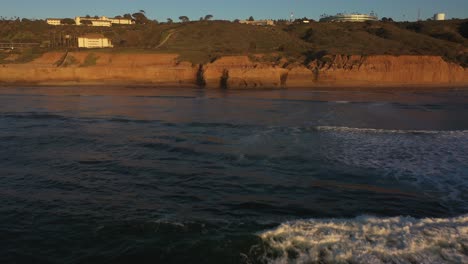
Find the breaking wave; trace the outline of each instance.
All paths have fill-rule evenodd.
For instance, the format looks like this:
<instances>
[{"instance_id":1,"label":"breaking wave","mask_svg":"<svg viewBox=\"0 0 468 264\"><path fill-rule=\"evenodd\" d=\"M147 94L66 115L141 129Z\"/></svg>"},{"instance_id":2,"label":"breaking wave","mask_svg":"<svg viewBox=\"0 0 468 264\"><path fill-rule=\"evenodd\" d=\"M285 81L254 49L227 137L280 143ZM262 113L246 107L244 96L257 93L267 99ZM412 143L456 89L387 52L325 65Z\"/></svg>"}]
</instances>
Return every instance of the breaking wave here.
<instances>
[{"instance_id":1,"label":"breaking wave","mask_svg":"<svg viewBox=\"0 0 468 264\"><path fill-rule=\"evenodd\" d=\"M383 263L468 263L468 214L455 218L437 219L433 218L419 219L408 217L378 218L369 216L362 216L350 220L340 219L318 220L304 220L285 223L275 229L258 234L263 243L262 255L258 257L261 262L274 263L278 264L283 263L370 263L374 264ZM252 250L258 250L261 246L256 245Z\"/></svg>"}]
</instances>

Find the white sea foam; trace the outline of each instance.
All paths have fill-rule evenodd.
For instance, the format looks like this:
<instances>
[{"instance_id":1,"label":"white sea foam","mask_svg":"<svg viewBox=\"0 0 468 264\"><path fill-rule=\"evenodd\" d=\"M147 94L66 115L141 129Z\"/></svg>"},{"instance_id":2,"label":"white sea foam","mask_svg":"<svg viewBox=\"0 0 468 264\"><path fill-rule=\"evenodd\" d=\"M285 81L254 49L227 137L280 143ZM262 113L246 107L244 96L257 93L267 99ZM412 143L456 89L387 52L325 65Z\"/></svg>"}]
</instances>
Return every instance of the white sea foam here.
<instances>
[{"instance_id":1,"label":"white sea foam","mask_svg":"<svg viewBox=\"0 0 468 264\"><path fill-rule=\"evenodd\" d=\"M327 164L329 168L348 172L349 177L366 173L381 182L411 189L436 201L455 213L468 210L468 195L465 190L468 190L468 130L450 131L422 130L396 130L326 126L312 127L273 127L255 132L238 142L239 157L253 155L276 161L291 157L314 161L319 161ZM343 178L344 182L352 180Z\"/></svg>"},{"instance_id":2,"label":"white sea foam","mask_svg":"<svg viewBox=\"0 0 468 264\"><path fill-rule=\"evenodd\" d=\"M353 128L349 127L331 126L317 126L316 129L320 131L327 131L344 132L367 133L377 133L400 134L436 134L461 135L465 134L468 135L468 130L454 130L450 131L438 130L394 130L384 129L362 128Z\"/></svg>"},{"instance_id":3,"label":"white sea foam","mask_svg":"<svg viewBox=\"0 0 468 264\"><path fill-rule=\"evenodd\" d=\"M320 155L333 163L354 168L361 168L376 172L381 178L392 178L406 185L410 185L425 192L429 192L448 207L452 208L454 200L462 205L464 209L468 209L467 197L463 190L468 190L468 131L395 130L371 129L340 127L317 127L321 140L327 143L322 145Z\"/></svg>"},{"instance_id":4,"label":"white sea foam","mask_svg":"<svg viewBox=\"0 0 468 264\"><path fill-rule=\"evenodd\" d=\"M437 219L432 218L418 219L407 217L381 218L363 216L350 220L340 219L318 220L304 220L285 223L275 229L258 234L266 246L266 251L261 258L267 262L276 264L291 263L400 263L468 263L468 214L457 218Z\"/></svg>"}]
</instances>

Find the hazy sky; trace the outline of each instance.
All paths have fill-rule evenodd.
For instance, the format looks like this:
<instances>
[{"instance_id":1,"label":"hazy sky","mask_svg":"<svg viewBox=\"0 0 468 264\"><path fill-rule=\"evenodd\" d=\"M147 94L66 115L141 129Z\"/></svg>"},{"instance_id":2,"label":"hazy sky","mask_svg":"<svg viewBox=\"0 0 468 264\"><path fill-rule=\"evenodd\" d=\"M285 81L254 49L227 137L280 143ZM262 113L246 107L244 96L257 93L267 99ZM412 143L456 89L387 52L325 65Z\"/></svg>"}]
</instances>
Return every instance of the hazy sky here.
<instances>
[{"instance_id":1,"label":"hazy sky","mask_svg":"<svg viewBox=\"0 0 468 264\"><path fill-rule=\"evenodd\" d=\"M265 18L288 18L292 11L296 17L306 17L318 19L322 13L333 14L340 12L357 12L368 13L374 10L381 17L391 17L397 20L416 20L418 15L418 9L421 8L421 18L425 19L437 12L445 12L448 17L468 18L468 0L324 0L320 1L314 0L164 0L41 0L0 0L0 16L14 17L13 16L33 18L61 17L73 17L79 15L100 15L113 16L126 13L131 13L143 9L150 18L164 21L169 17L175 19L184 14L192 19L196 19L207 14L212 14L217 19L227 19L232 20L237 18L242 19L253 15L256 19Z\"/></svg>"}]
</instances>

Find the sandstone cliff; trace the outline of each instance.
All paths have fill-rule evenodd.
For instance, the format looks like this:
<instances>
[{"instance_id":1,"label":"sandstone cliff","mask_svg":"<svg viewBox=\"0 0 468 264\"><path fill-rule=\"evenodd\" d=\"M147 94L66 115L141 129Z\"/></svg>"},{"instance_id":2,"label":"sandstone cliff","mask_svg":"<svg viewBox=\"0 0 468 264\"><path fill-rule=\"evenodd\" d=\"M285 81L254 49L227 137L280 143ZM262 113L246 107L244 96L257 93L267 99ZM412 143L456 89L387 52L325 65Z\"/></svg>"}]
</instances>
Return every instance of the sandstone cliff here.
<instances>
[{"instance_id":1,"label":"sandstone cliff","mask_svg":"<svg viewBox=\"0 0 468 264\"><path fill-rule=\"evenodd\" d=\"M24 83L44 85L51 84L104 84L123 85L132 84L177 85L190 85L195 83L195 79L197 68L188 63L177 63L177 54L114 54L102 53L94 54L90 57L91 53L83 52L78 53L68 53L67 55L58 53L49 53L34 61L28 64L8 65L0 66L0 82L5 83ZM87 65L89 58L91 58L92 65Z\"/></svg>"},{"instance_id":2,"label":"sandstone cliff","mask_svg":"<svg viewBox=\"0 0 468 264\"><path fill-rule=\"evenodd\" d=\"M290 65L283 67L273 64L253 62L246 56L231 56L223 57L207 65L195 65L185 62L178 62L178 54L125 54L78 52L73 53L48 53L33 62L25 64L10 64L0 65L0 83L9 84L64 85L69 84L77 85L98 84L129 85L133 84L186 86L193 85L204 85L208 88L281 88L332 86L401 86L414 85L459 86L468 85L468 70L458 65L444 61L441 57L433 56L344 56L338 55L325 57L311 62L307 67L302 65Z\"/></svg>"}]
</instances>

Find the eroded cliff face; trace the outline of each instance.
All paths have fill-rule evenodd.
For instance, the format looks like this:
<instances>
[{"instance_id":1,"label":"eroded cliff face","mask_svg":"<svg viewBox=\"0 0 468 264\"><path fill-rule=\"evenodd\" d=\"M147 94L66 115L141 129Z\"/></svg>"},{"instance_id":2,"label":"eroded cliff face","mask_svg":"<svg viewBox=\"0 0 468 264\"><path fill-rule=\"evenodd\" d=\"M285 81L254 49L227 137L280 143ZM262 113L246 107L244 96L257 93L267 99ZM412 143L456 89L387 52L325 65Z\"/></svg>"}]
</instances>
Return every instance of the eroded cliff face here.
<instances>
[{"instance_id":1,"label":"eroded cliff face","mask_svg":"<svg viewBox=\"0 0 468 264\"><path fill-rule=\"evenodd\" d=\"M207 65L205 74L208 86L216 86L223 74L228 73L228 87L242 88L259 87L303 87L326 86L389 86L412 85L463 85L468 84L468 70L458 65L444 61L441 57L433 56L348 56L336 55L327 57L311 62L307 67L300 65L291 65L286 68L265 64L253 63L246 57L225 57L211 64Z\"/></svg>"},{"instance_id":2,"label":"eroded cliff face","mask_svg":"<svg viewBox=\"0 0 468 264\"><path fill-rule=\"evenodd\" d=\"M455 86L468 85L468 70L456 64L450 63L437 56L327 56L312 62L308 65L289 65L285 67L265 63L251 62L247 56L226 56L206 65L195 65L185 62L177 62L178 54L124 54L80 52L74 53L48 53L31 63L0 65L0 82L9 84L24 83L43 85L54 84L106 84L125 85L138 84L161 85L188 86L203 85L208 88L283 88L333 86L401 86L414 85Z\"/></svg>"},{"instance_id":3,"label":"eroded cliff face","mask_svg":"<svg viewBox=\"0 0 468 264\"><path fill-rule=\"evenodd\" d=\"M432 84L437 85L463 84L468 82L468 70L456 64L444 61L441 57L435 56L370 56L366 57L362 56L338 56L325 57L322 61L314 61L308 67L316 72L318 82L344 85L348 84L352 85L361 83L365 84L378 85Z\"/></svg>"},{"instance_id":4,"label":"eroded cliff face","mask_svg":"<svg viewBox=\"0 0 468 264\"><path fill-rule=\"evenodd\" d=\"M219 87L224 88L245 88L268 87L274 88L284 86L286 85L286 79L288 70L280 67L275 67L270 65L251 62L247 56L228 56L219 59L212 63L204 66L204 77L208 88L215 88Z\"/></svg>"},{"instance_id":5,"label":"eroded cliff face","mask_svg":"<svg viewBox=\"0 0 468 264\"><path fill-rule=\"evenodd\" d=\"M42 85L53 84L74 84L78 85L97 84L127 85L134 84L171 85L194 85L196 81L197 68L188 63L177 63L178 54L117 54L97 53L90 56L91 53L86 52L70 53L66 54L64 53L49 53L34 61L28 64L8 65L0 65L0 82L5 83L25 83Z\"/></svg>"}]
</instances>

